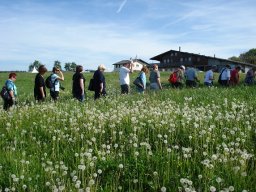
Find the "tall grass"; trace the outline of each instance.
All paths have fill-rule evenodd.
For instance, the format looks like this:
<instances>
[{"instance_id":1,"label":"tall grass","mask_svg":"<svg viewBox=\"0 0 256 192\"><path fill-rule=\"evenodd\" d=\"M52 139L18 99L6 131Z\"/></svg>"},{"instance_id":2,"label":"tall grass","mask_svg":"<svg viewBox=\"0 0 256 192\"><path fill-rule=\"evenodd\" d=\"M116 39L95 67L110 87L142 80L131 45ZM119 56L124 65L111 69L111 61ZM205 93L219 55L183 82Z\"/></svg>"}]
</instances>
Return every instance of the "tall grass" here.
<instances>
[{"instance_id":1,"label":"tall grass","mask_svg":"<svg viewBox=\"0 0 256 192\"><path fill-rule=\"evenodd\" d=\"M256 94L255 87L247 87L241 86L233 88L206 88L202 86L196 89L175 89L167 88L162 91L156 92L147 91L144 95L138 94L134 91L129 95L120 95L118 80L118 75L112 73L106 74L108 89L108 97L97 101L93 101L93 93L89 92L86 102L80 103L70 97L71 79L72 74L65 73L66 80L63 84L67 89L61 93L61 100L55 104L49 100L41 104L34 103L32 92L32 84L34 75L21 73L18 77L17 84L20 94L20 105L9 112L0 111L0 191L164 191L254 191L256 187L255 181L256 177L255 158L256 136L255 127L256 103L253 98ZM162 79L167 86L168 73L162 73ZM93 74L85 74L88 80ZM136 74L131 77L135 78Z\"/></svg>"}]
</instances>

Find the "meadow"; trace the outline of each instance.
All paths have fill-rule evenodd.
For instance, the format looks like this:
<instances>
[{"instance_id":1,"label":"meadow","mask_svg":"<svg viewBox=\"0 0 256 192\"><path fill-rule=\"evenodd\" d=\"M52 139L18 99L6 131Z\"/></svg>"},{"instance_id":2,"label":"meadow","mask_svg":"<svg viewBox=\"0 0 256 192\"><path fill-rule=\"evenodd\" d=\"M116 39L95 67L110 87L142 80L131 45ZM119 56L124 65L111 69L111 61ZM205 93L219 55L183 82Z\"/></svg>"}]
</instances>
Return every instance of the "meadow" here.
<instances>
[{"instance_id":1,"label":"meadow","mask_svg":"<svg viewBox=\"0 0 256 192\"><path fill-rule=\"evenodd\" d=\"M216 86L212 88L201 86L195 89L174 89L170 87L167 81L169 73L163 71L161 78L164 85L164 90L156 92L146 91L145 95L137 94L134 85L130 95L120 95L120 88L118 82L118 73L106 73L108 97L94 101L92 92L87 91L87 97L85 103L80 103L71 97L72 73L65 73L65 80L62 85L67 89L60 93L60 100L56 103L49 101L49 89L46 102L39 104L34 102L33 91L35 74L25 73L18 73L16 84L18 88L19 98L19 104L8 113L0 109L0 191L77 191L81 192L96 191L121 191L202 192L229 191L252 192L256 191L256 118L256 85L249 87L242 84L236 87L228 88L223 88ZM2 86L8 74L0 73L0 82ZM85 73L87 86L92 73ZM199 74L202 85L203 74ZM133 74L131 79L135 79L137 74Z\"/></svg>"}]
</instances>

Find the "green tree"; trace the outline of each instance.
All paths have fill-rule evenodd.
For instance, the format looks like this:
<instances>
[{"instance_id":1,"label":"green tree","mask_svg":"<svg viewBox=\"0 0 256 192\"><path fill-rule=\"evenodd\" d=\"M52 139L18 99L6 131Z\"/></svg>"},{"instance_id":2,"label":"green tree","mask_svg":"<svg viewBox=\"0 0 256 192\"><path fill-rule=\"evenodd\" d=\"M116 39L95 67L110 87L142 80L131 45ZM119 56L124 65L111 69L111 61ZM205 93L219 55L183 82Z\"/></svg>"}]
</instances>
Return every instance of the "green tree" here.
<instances>
[{"instance_id":1,"label":"green tree","mask_svg":"<svg viewBox=\"0 0 256 192\"><path fill-rule=\"evenodd\" d=\"M241 62L241 59L239 57L233 56L229 58L229 60Z\"/></svg>"},{"instance_id":2,"label":"green tree","mask_svg":"<svg viewBox=\"0 0 256 192\"><path fill-rule=\"evenodd\" d=\"M65 63L65 66L64 67L66 71L70 71L70 69L71 63Z\"/></svg>"},{"instance_id":3,"label":"green tree","mask_svg":"<svg viewBox=\"0 0 256 192\"><path fill-rule=\"evenodd\" d=\"M252 49L251 49L247 52L240 54L239 58L244 62L254 64L256 64L256 49L254 48Z\"/></svg>"},{"instance_id":4,"label":"green tree","mask_svg":"<svg viewBox=\"0 0 256 192\"><path fill-rule=\"evenodd\" d=\"M253 64L256 64L256 49L254 48L252 49L251 49L248 51L244 53L242 53L238 56L240 57L233 56L229 58L230 60L242 62Z\"/></svg>"},{"instance_id":5,"label":"green tree","mask_svg":"<svg viewBox=\"0 0 256 192\"><path fill-rule=\"evenodd\" d=\"M32 71L34 67L38 70L39 66L43 64L39 61L37 60L36 60L31 64L29 66L29 71Z\"/></svg>"},{"instance_id":6,"label":"green tree","mask_svg":"<svg viewBox=\"0 0 256 192\"><path fill-rule=\"evenodd\" d=\"M64 67L66 71L75 71L77 64L74 62L70 63L69 61L67 64L66 62Z\"/></svg>"},{"instance_id":7,"label":"green tree","mask_svg":"<svg viewBox=\"0 0 256 192\"><path fill-rule=\"evenodd\" d=\"M61 71L62 69L61 62L57 60L55 61L54 62L54 67L56 67L60 69Z\"/></svg>"},{"instance_id":8,"label":"green tree","mask_svg":"<svg viewBox=\"0 0 256 192\"><path fill-rule=\"evenodd\" d=\"M74 62L72 62L70 67L71 69L71 71L75 71L77 64Z\"/></svg>"}]
</instances>

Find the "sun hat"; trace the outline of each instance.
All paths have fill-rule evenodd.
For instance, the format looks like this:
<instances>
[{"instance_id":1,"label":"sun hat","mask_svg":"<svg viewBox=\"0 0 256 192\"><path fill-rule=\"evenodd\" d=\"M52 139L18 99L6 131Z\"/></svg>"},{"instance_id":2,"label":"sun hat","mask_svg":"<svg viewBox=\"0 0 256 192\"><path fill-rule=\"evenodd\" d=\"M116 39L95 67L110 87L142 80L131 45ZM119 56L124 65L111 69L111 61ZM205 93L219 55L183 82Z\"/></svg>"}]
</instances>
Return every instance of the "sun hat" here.
<instances>
[{"instance_id":1,"label":"sun hat","mask_svg":"<svg viewBox=\"0 0 256 192\"><path fill-rule=\"evenodd\" d=\"M180 68L184 70L185 70L185 66L183 65L181 65Z\"/></svg>"}]
</instances>

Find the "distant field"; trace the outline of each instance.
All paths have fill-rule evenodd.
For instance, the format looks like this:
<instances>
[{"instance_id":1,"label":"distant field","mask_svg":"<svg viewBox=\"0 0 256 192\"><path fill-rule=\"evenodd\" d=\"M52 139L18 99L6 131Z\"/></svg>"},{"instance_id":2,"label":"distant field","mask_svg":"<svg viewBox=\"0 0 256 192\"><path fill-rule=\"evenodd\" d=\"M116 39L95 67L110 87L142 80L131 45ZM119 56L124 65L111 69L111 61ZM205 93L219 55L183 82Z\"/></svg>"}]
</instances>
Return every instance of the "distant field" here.
<instances>
[{"instance_id":1,"label":"distant field","mask_svg":"<svg viewBox=\"0 0 256 192\"><path fill-rule=\"evenodd\" d=\"M199 192L230 191L253 192L256 188L256 118L256 86L246 87L242 83L238 87L226 88L217 87L207 88L202 85L204 73L200 73L201 85L196 89L171 89L167 81L169 72L162 72L161 77L165 90L157 92L148 91L143 95L137 94L133 86L131 95L120 95L120 90L117 73L106 73L108 97L94 102L93 93L87 91L87 100L82 104L71 98L71 81L73 73L65 73L64 92L60 93L61 99L56 103L51 102L49 98L44 104L34 103L33 92L35 74L25 73L18 73L17 84L19 94L19 105L8 113L0 109L0 191L126 191L162 191ZM7 78L8 74L0 73L0 82L2 86ZM84 73L87 80L86 87L93 73ZM135 79L137 72L130 78Z\"/></svg>"}]
</instances>

